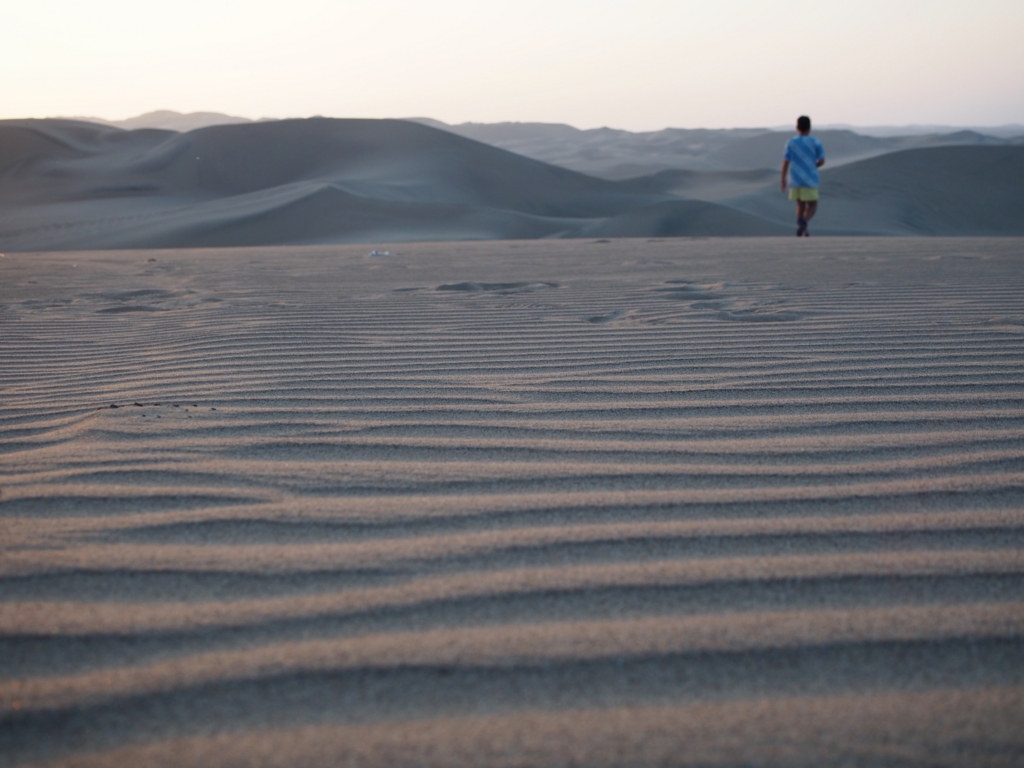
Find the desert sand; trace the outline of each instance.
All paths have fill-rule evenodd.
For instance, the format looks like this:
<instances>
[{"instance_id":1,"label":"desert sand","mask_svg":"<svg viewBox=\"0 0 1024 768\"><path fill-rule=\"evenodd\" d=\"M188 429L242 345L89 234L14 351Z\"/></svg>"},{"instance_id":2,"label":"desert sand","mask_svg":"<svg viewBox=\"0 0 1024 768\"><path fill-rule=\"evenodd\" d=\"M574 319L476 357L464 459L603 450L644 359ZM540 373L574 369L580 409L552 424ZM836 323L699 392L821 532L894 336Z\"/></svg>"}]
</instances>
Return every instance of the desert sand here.
<instances>
[{"instance_id":1,"label":"desert sand","mask_svg":"<svg viewBox=\"0 0 1024 768\"><path fill-rule=\"evenodd\" d=\"M613 239L519 241L266 248L4 254L0 272L0 764L12 766L1019 766L1024 750L1024 245L1021 239Z\"/></svg>"}]
</instances>

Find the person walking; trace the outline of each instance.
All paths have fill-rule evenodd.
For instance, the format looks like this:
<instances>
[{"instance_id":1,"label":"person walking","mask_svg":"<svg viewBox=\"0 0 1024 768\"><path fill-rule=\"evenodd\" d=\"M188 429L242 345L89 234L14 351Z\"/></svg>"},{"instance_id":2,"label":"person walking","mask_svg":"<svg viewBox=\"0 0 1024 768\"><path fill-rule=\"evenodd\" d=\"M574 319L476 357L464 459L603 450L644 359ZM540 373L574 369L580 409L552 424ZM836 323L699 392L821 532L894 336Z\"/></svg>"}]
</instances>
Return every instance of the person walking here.
<instances>
[{"instance_id":1,"label":"person walking","mask_svg":"<svg viewBox=\"0 0 1024 768\"><path fill-rule=\"evenodd\" d=\"M818 169L825 164L824 148L818 139L810 136L811 120L806 116L800 116L797 121L797 130L799 135L792 138L786 144L781 174L781 188L784 193L787 189L787 174L789 178L789 199L797 202L797 237L808 237L808 222L816 213L818 204L820 179Z\"/></svg>"}]
</instances>

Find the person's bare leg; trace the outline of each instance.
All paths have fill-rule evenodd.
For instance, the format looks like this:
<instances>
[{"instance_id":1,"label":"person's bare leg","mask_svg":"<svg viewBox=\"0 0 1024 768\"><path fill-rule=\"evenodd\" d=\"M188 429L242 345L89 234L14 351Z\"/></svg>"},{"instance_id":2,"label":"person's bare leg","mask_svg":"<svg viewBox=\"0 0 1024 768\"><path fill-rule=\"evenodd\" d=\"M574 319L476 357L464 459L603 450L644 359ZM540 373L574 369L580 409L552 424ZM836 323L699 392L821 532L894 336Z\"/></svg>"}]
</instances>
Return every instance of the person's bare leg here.
<instances>
[{"instance_id":1,"label":"person's bare leg","mask_svg":"<svg viewBox=\"0 0 1024 768\"><path fill-rule=\"evenodd\" d=\"M797 200L797 223L798 227L797 232L797 236L803 236L806 231L807 220L806 215L807 205L807 201Z\"/></svg>"},{"instance_id":2,"label":"person's bare leg","mask_svg":"<svg viewBox=\"0 0 1024 768\"><path fill-rule=\"evenodd\" d=\"M803 237L809 237L808 223L813 216L815 215L817 207L817 201L807 201L804 211L804 218Z\"/></svg>"}]
</instances>

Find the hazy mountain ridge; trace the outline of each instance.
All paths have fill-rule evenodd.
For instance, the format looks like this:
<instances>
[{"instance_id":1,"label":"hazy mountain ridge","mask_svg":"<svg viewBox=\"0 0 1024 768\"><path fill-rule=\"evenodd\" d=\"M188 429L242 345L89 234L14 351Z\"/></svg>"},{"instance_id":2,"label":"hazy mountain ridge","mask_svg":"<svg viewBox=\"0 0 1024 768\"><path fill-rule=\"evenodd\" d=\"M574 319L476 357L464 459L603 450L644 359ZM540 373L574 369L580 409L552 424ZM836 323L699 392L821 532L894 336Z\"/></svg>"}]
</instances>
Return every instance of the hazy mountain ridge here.
<instances>
[{"instance_id":1,"label":"hazy mountain ridge","mask_svg":"<svg viewBox=\"0 0 1024 768\"><path fill-rule=\"evenodd\" d=\"M93 122L126 130L135 130L149 128L186 132L200 128L218 125L268 121L275 118L263 118L257 121L242 117L213 112L204 112L182 113L171 110L157 110L123 120L106 120L102 118L83 116L65 118L69 120Z\"/></svg>"}]
</instances>

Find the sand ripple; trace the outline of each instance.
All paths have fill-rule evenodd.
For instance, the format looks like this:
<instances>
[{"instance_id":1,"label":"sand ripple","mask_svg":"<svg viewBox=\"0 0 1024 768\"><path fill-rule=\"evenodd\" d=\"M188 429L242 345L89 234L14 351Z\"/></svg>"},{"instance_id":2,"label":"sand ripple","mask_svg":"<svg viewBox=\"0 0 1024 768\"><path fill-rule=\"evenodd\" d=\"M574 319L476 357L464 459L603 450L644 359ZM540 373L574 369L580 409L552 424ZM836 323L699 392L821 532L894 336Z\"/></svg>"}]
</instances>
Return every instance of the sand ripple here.
<instances>
[{"instance_id":1,"label":"sand ripple","mask_svg":"<svg viewBox=\"0 0 1024 768\"><path fill-rule=\"evenodd\" d=\"M387 245L387 258L360 247L7 255L0 273L0 765L138 765L1014 765L1024 751L1024 339L1014 321L1024 303L1020 240L834 240L794 245L787 240Z\"/></svg>"}]
</instances>

